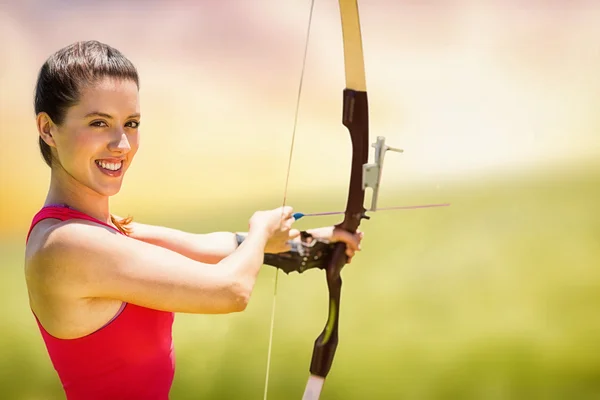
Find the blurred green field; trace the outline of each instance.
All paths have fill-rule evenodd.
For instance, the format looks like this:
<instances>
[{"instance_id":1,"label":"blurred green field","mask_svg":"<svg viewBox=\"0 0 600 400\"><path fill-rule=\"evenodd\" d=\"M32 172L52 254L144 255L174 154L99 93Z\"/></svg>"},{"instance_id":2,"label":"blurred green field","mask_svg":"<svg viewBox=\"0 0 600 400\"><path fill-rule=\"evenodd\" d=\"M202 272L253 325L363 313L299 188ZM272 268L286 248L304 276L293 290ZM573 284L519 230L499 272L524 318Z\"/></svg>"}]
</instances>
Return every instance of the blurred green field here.
<instances>
[{"instance_id":1,"label":"blurred green field","mask_svg":"<svg viewBox=\"0 0 600 400\"><path fill-rule=\"evenodd\" d=\"M385 205L448 201L453 205L445 208L380 213L360 226L366 233L362 252L343 272L340 342L334 364L322 395L323 400L359 399L600 399L600 173L577 173L448 183L443 194L420 190L386 193ZM175 329L177 368L172 399L262 399L268 340L274 270L266 266L262 271L248 309L243 313L224 316L177 315ZM64 398L29 309L22 274L23 238L7 238L1 244L0 295L4 316L0 320L0 398L30 400ZM313 342L325 323L327 291L322 271L310 271L302 275L279 275L269 399L300 399L307 377ZM191 218L162 215L148 216L145 221L196 231L245 230L247 218L256 204L244 204L236 210ZM298 211L329 210L335 205L324 199L339 198L344 194L320 193L292 201ZM338 222L338 218L304 219L296 224L302 228Z\"/></svg>"}]
</instances>

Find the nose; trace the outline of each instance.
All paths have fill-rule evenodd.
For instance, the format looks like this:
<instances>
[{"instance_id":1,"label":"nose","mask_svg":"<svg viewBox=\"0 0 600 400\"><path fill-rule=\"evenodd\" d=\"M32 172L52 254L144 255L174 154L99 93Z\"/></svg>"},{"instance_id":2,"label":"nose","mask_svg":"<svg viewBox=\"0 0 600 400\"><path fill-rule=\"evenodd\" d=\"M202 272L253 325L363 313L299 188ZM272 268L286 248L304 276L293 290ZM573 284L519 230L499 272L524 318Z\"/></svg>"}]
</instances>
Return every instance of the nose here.
<instances>
[{"instance_id":1,"label":"nose","mask_svg":"<svg viewBox=\"0 0 600 400\"><path fill-rule=\"evenodd\" d=\"M131 150L131 146L130 141L126 133L122 130L118 130L115 135L115 139L109 143L109 149L112 151L116 151L122 153L126 153Z\"/></svg>"}]
</instances>

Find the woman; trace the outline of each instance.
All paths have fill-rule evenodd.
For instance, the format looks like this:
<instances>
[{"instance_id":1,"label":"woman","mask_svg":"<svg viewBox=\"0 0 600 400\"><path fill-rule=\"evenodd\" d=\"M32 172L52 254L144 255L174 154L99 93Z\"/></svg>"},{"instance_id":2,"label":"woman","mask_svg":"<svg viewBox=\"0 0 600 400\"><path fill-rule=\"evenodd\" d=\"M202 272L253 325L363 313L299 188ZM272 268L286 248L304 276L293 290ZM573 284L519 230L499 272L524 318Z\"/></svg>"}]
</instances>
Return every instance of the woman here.
<instances>
[{"instance_id":1,"label":"woman","mask_svg":"<svg viewBox=\"0 0 600 400\"><path fill-rule=\"evenodd\" d=\"M53 54L40 69L35 94L35 111L41 154L51 170L50 186L44 205L33 219L27 239L25 267L30 304L52 362L62 383L68 399L167 399L174 375L172 325L174 312L217 314L243 311L248 303L258 273L268 252L272 265L277 266L277 257L286 256L282 263L289 270L290 259L307 248L298 231L291 228L293 221L291 206L257 212L249 219L249 232L242 234L219 232L199 235L162 227L143 224L113 216L109 210L109 198L119 192L125 174L138 150L140 118L138 73L130 61L114 48L95 41L75 43ZM349 261L359 248L363 233L354 234L328 227L301 233L325 248L328 242L346 242Z\"/></svg>"}]
</instances>

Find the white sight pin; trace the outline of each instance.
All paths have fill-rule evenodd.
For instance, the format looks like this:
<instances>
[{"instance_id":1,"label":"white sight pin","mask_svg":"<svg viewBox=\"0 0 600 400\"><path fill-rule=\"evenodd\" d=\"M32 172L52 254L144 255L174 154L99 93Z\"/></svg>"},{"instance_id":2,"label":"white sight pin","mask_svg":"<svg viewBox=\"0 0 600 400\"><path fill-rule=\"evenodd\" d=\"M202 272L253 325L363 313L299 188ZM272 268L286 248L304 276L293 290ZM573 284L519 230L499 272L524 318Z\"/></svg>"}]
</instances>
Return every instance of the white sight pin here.
<instances>
[{"instance_id":1,"label":"white sight pin","mask_svg":"<svg viewBox=\"0 0 600 400\"><path fill-rule=\"evenodd\" d=\"M377 206L378 194L381 180L384 160L385 155L387 151L392 151L402 153L402 149L390 147L385 144L385 137L379 135L376 142L371 145L371 147L375 148L374 162L365 164L363 166L363 173L362 186L363 190L367 188L372 188L372 193L371 206L367 211L377 211Z\"/></svg>"}]
</instances>

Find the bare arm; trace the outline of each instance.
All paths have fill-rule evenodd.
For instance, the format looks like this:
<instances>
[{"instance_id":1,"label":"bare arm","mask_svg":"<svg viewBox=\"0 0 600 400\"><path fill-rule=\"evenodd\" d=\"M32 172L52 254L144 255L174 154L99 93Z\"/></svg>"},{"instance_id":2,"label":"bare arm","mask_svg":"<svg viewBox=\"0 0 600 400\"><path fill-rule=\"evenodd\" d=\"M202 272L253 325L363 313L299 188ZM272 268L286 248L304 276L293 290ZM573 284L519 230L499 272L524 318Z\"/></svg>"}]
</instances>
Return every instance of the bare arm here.
<instances>
[{"instance_id":1,"label":"bare arm","mask_svg":"<svg viewBox=\"0 0 600 400\"><path fill-rule=\"evenodd\" d=\"M228 232L216 232L204 234L196 234L166 227L139 223L135 222L131 224L132 232L130 237L171 250L192 259L203 263L216 264L233 253L237 249L238 245L234 233Z\"/></svg>"},{"instance_id":2,"label":"bare arm","mask_svg":"<svg viewBox=\"0 0 600 400\"><path fill-rule=\"evenodd\" d=\"M173 251L118 234L107 228L91 223L67 221L56 225L48 233L43 246L35 256L27 279L40 290L59 296L85 298L112 298L150 308L178 312L201 313L228 313L245 309L263 260L264 248L269 236L261 231L250 232L242 245L218 263L219 267L199 262Z\"/></svg>"}]
</instances>

